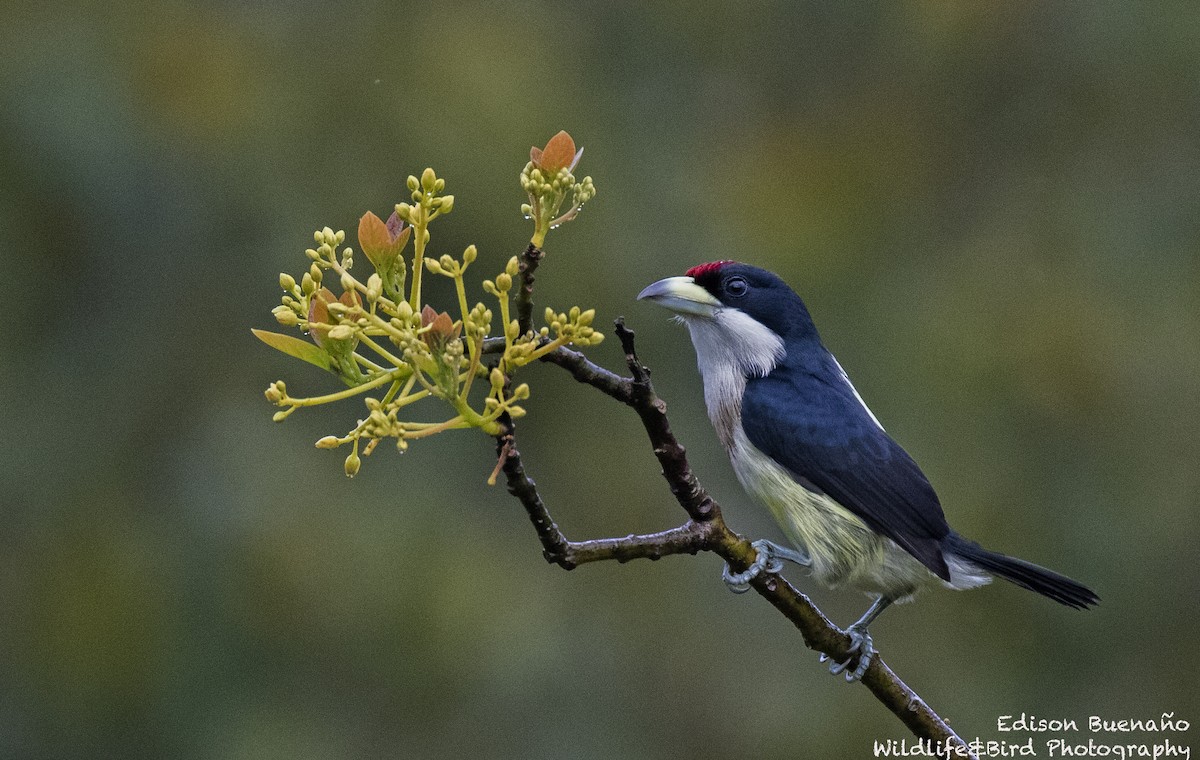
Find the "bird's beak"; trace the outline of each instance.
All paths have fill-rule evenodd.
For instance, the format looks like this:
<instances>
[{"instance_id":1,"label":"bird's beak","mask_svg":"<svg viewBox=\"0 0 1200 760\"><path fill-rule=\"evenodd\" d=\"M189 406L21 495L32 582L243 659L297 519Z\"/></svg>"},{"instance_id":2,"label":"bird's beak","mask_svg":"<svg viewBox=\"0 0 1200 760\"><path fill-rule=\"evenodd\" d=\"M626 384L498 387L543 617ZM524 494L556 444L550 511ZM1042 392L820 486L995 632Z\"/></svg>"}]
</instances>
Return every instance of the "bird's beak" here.
<instances>
[{"instance_id":1,"label":"bird's beak","mask_svg":"<svg viewBox=\"0 0 1200 760\"><path fill-rule=\"evenodd\" d=\"M646 287L638 296L638 300L648 300L682 315L712 317L721 303L689 276L676 276L660 280Z\"/></svg>"}]
</instances>

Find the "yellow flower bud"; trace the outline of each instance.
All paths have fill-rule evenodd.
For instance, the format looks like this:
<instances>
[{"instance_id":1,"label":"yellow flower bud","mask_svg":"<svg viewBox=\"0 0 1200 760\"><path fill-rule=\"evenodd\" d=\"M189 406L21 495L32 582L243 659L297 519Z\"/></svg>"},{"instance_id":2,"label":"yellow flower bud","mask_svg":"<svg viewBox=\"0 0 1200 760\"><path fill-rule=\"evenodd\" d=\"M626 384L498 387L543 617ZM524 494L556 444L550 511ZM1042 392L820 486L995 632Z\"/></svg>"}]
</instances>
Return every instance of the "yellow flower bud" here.
<instances>
[{"instance_id":1,"label":"yellow flower bud","mask_svg":"<svg viewBox=\"0 0 1200 760\"><path fill-rule=\"evenodd\" d=\"M497 289L501 291L506 291L512 288L512 278L506 271L498 275L495 281Z\"/></svg>"},{"instance_id":2,"label":"yellow flower bud","mask_svg":"<svg viewBox=\"0 0 1200 760\"><path fill-rule=\"evenodd\" d=\"M502 387L505 381L504 373L497 368L492 368L489 379L493 387Z\"/></svg>"},{"instance_id":3,"label":"yellow flower bud","mask_svg":"<svg viewBox=\"0 0 1200 760\"><path fill-rule=\"evenodd\" d=\"M299 318L296 314L290 307L281 305L272 310L275 317L278 323L284 326L296 326L299 322Z\"/></svg>"},{"instance_id":4,"label":"yellow flower bud","mask_svg":"<svg viewBox=\"0 0 1200 760\"><path fill-rule=\"evenodd\" d=\"M332 436L326 436L318 440L315 444L316 448L327 449L332 449L337 447L340 443L338 437L330 435Z\"/></svg>"},{"instance_id":5,"label":"yellow flower bud","mask_svg":"<svg viewBox=\"0 0 1200 760\"><path fill-rule=\"evenodd\" d=\"M519 272L519 262L517 257L513 255L507 263L505 272L511 276L516 276Z\"/></svg>"}]
</instances>

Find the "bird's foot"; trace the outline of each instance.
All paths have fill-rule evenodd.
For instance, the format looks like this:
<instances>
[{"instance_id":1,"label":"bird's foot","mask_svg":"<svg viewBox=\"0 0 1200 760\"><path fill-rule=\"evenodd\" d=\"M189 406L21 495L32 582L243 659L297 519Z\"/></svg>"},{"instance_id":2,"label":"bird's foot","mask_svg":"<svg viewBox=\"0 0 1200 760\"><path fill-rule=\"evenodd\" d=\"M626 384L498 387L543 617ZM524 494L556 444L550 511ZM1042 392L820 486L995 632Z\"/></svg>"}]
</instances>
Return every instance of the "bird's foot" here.
<instances>
[{"instance_id":1,"label":"bird's foot","mask_svg":"<svg viewBox=\"0 0 1200 760\"><path fill-rule=\"evenodd\" d=\"M835 662L830 665L830 673L836 676L845 672L845 679L848 683L856 681L862 678L868 668L876 650L873 645L873 640L866 628L856 624L849 627L846 632L851 637L851 644L848 650L848 658L843 662ZM827 654L821 653L819 661L823 663L831 659ZM857 660L857 666L852 670L848 670L849 666Z\"/></svg>"},{"instance_id":2,"label":"bird's foot","mask_svg":"<svg viewBox=\"0 0 1200 760\"><path fill-rule=\"evenodd\" d=\"M746 571L734 574L726 562L722 575L724 581L734 593L744 593L751 588L750 582L764 571L771 574L780 572L783 568L783 561L788 560L804 567L812 566L809 554L775 544L769 540L761 539L751 543L757 552L756 558Z\"/></svg>"}]
</instances>

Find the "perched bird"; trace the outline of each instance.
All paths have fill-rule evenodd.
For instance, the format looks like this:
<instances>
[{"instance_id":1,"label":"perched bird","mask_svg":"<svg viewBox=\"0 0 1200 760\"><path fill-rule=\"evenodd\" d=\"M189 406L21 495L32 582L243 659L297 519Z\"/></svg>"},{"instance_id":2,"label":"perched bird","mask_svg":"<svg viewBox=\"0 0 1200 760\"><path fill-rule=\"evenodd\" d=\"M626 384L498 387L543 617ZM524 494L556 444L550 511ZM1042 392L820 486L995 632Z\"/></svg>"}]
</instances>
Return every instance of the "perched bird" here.
<instances>
[{"instance_id":1,"label":"perched bird","mask_svg":"<svg viewBox=\"0 0 1200 760\"><path fill-rule=\"evenodd\" d=\"M851 658L830 668L854 681L865 673L874 650L867 627L890 603L908 601L920 588L935 585L964 590L987 583L995 575L1075 609L1097 604L1098 596L1080 583L1038 566L982 548L950 529L934 489L912 458L885 431L820 338L803 300L781 279L769 271L729 260L695 266L684 275L653 282L637 296L672 310L687 327L696 352L709 417L744 489L767 507L797 550L757 540L758 559L746 573L732 574L726 566L725 579L735 591L744 591L759 571L778 572L785 558L809 568L812 576L827 586L855 588L876 597L873 605L848 630L852 640Z\"/></svg>"}]
</instances>

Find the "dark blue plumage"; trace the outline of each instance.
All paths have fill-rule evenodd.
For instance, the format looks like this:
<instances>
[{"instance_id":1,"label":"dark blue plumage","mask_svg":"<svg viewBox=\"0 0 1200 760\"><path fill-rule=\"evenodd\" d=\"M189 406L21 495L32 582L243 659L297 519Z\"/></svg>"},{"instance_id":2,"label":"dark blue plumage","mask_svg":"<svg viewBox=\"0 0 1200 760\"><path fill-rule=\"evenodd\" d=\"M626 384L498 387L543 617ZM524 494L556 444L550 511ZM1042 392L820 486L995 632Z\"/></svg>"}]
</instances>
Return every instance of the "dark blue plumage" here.
<instances>
[{"instance_id":1,"label":"dark blue plumage","mask_svg":"<svg viewBox=\"0 0 1200 760\"><path fill-rule=\"evenodd\" d=\"M828 495L875 530L897 543L943 580L950 581L950 573L942 554L941 541L950 531L935 491L911 457L878 426L849 388L841 388L833 367L819 365L815 372L803 366L795 367L786 359L768 377L749 379L743 396L742 425L751 444L784 467L811 490Z\"/></svg>"}]
</instances>

